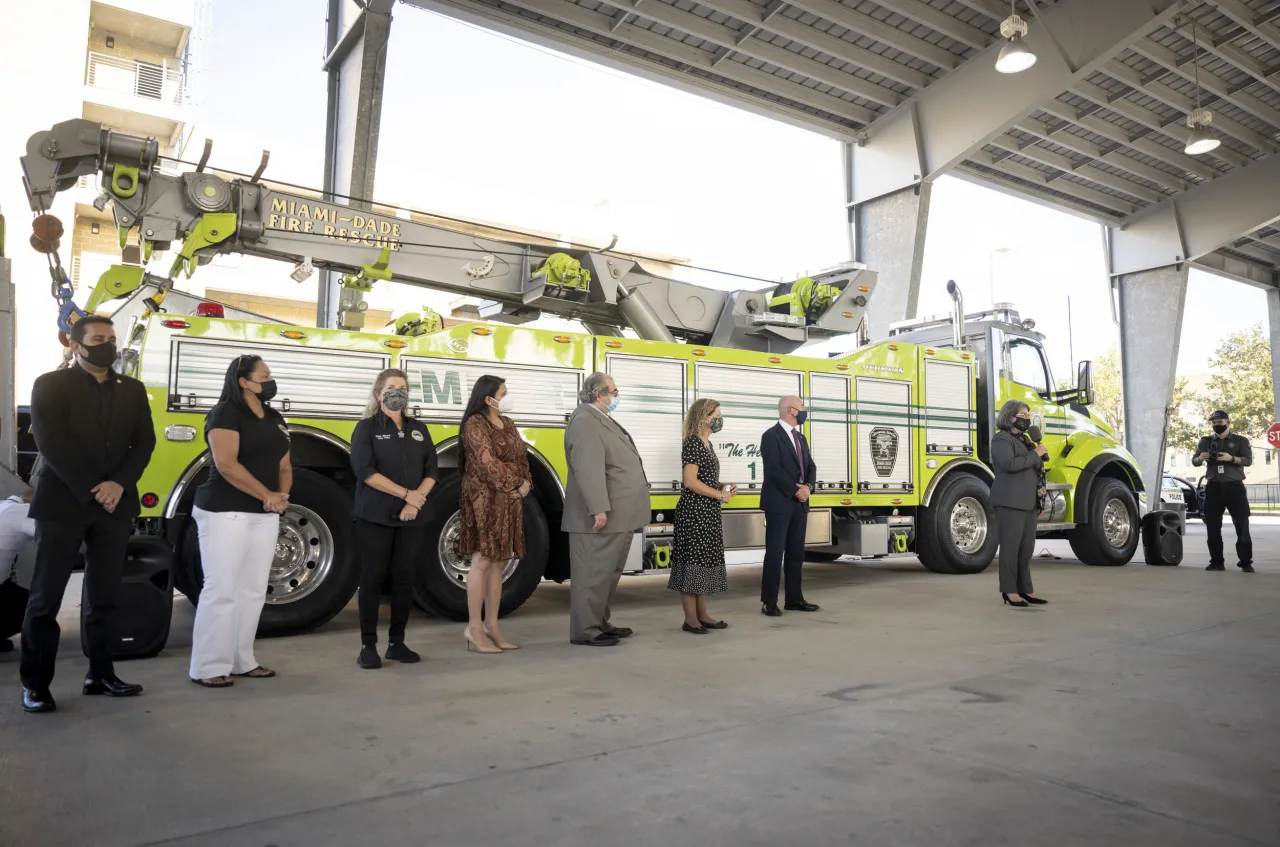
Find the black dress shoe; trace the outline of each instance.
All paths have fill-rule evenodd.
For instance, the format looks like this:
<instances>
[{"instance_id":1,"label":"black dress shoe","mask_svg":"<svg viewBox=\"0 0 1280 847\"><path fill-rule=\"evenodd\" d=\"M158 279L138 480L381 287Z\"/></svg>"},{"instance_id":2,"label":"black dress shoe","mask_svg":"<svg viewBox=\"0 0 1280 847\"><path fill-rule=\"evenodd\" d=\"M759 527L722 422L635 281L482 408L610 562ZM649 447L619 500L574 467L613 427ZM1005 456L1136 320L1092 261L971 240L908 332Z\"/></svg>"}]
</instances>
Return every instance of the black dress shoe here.
<instances>
[{"instance_id":1,"label":"black dress shoe","mask_svg":"<svg viewBox=\"0 0 1280 847\"><path fill-rule=\"evenodd\" d=\"M606 634L614 636L620 639L631 637L634 632L631 628L625 627L615 627L607 632Z\"/></svg>"},{"instance_id":2,"label":"black dress shoe","mask_svg":"<svg viewBox=\"0 0 1280 847\"><path fill-rule=\"evenodd\" d=\"M38 690L23 688L23 711L30 713L36 713L51 712L56 710L56 704L51 694L47 689Z\"/></svg>"},{"instance_id":3,"label":"black dress shoe","mask_svg":"<svg viewBox=\"0 0 1280 847\"><path fill-rule=\"evenodd\" d=\"M682 623L682 631L693 634L699 634L697 635L707 634L708 632L707 628L703 626L694 627L687 623Z\"/></svg>"},{"instance_id":4,"label":"black dress shoe","mask_svg":"<svg viewBox=\"0 0 1280 847\"><path fill-rule=\"evenodd\" d=\"M358 666L363 669L378 669L382 667L382 661L377 652L375 645L363 645L357 660Z\"/></svg>"},{"instance_id":5,"label":"black dress shoe","mask_svg":"<svg viewBox=\"0 0 1280 847\"><path fill-rule=\"evenodd\" d=\"M818 605L802 601L798 603L788 603L784 605L784 609L791 611L814 612L818 611L820 608Z\"/></svg>"},{"instance_id":6,"label":"black dress shoe","mask_svg":"<svg viewBox=\"0 0 1280 847\"><path fill-rule=\"evenodd\" d=\"M1208 571L1225 571L1225 566L1220 564L1211 564L1205 568Z\"/></svg>"},{"instance_id":7,"label":"black dress shoe","mask_svg":"<svg viewBox=\"0 0 1280 847\"><path fill-rule=\"evenodd\" d=\"M417 663L421 660L421 655L409 648L401 642L390 644L385 654L386 659L408 664Z\"/></svg>"},{"instance_id":8,"label":"black dress shoe","mask_svg":"<svg viewBox=\"0 0 1280 847\"><path fill-rule=\"evenodd\" d=\"M782 616L782 612L776 604L762 604L762 615L773 617L778 617Z\"/></svg>"},{"instance_id":9,"label":"black dress shoe","mask_svg":"<svg viewBox=\"0 0 1280 847\"><path fill-rule=\"evenodd\" d=\"M617 645L620 640L618 636L608 633L602 633L591 639L583 640L571 640L571 644L586 646L595 646L600 647Z\"/></svg>"},{"instance_id":10,"label":"black dress shoe","mask_svg":"<svg viewBox=\"0 0 1280 847\"><path fill-rule=\"evenodd\" d=\"M82 693L87 696L95 696L104 695L110 697L117 698L139 696L143 691L142 685L125 683L117 677L107 679L97 680L86 678L83 685Z\"/></svg>"},{"instance_id":11,"label":"black dress shoe","mask_svg":"<svg viewBox=\"0 0 1280 847\"><path fill-rule=\"evenodd\" d=\"M1029 596L1024 594L1025 595L1021 595L1025 601L1033 605L1044 605L1048 604L1048 601L1042 598Z\"/></svg>"},{"instance_id":12,"label":"black dress shoe","mask_svg":"<svg viewBox=\"0 0 1280 847\"><path fill-rule=\"evenodd\" d=\"M700 621L701 626L707 629L722 630L728 628L728 623L724 621Z\"/></svg>"},{"instance_id":13,"label":"black dress shoe","mask_svg":"<svg viewBox=\"0 0 1280 847\"><path fill-rule=\"evenodd\" d=\"M7 639L0 639L0 653L14 652L15 648L11 640Z\"/></svg>"}]
</instances>

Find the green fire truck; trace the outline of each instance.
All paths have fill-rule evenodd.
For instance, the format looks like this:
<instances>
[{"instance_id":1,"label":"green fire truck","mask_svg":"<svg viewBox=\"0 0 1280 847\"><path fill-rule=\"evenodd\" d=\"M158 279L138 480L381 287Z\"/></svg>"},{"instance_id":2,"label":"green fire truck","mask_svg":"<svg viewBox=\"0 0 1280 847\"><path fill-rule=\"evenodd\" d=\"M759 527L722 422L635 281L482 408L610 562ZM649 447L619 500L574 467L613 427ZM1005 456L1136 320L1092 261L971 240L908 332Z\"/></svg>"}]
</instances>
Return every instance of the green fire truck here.
<instances>
[{"instance_id":1,"label":"green fire truck","mask_svg":"<svg viewBox=\"0 0 1280 847\"><path fill-rule=\"evenodd\" d=\"M490 372L508 380L515 420L528 447L535 486L525 502L526 556L505 563L502 613L517 609L544 579L563 581L570 576L566 537L559 529L567 474L562 434L584 378L593 371L610 372L622 391L618 419L634 435L651 484L652 522L636 537L630 571L665 568L681 480L681 421L692 400L711 396L722 404L725 428L714 437L723 482L739 485L739 495L723 512L726 549L763 547L759 437L776 419L776 399L789 393L804 397L810 413L806 428L819 471L806 537L811 558L914 556L935 573L970 574L986 570L996 552L988 451L994 410L1008 398L1024 399L1046 436L1050 501L1041 518L1043 535L1065 535L1082 562L1099 565L1126 563L1138 545L1138 467L1108 426L1091 413L1092 365L1081 363L1075 390L1055 392L1039 334L1009 307L967 316L955 286L952 315L902 324L875 344L863 336L877 275L854 262L767 290L720 291L651 274L633 257L607 249L553 246L517 237L483 237L399 215L289 193L253 178L229 178L204 167L178 174L162 171L156 140L115 133L87 120L72 120L32 137L22 161L32 210L41 213L81 176L100 175L103 208L110 206L122 241L136 230L144 259L168 252L176 256L167 274L152 275L144 265L117 265L103 275L85 307L112 302L122 350L118 367L146 385L157 430L157 449L139 487L145 506L138 530L167 538L175 550L177 586L194 601L203 582L190 504L212 461L202 438L203 417L217 400L227 362L245 352L266 357L280 386L274 404L288 419L296 474L290 507L282 522L261 630L275 635L302 632L325 623L351 600L359 569L351 524L350 438L379 370L397 366L410 374L410 413L430 425L444 475L431 500L430 541L415 584L418 604L435 615L465 620L469 561L458 553L458 420L475 379ZM175 287L176 278L225 253L240 253L343 274L339 330L277 323L196 298ZM404 322L399 333L364 332L362 293L387 280L481 298L484 321L444 327L430 319ZM525 325L544 313L580 320L588 333L559 333ZM807 345L840 337L856 341L852 353L822 358L804 355Z\"/></svg>"}]
</instances>

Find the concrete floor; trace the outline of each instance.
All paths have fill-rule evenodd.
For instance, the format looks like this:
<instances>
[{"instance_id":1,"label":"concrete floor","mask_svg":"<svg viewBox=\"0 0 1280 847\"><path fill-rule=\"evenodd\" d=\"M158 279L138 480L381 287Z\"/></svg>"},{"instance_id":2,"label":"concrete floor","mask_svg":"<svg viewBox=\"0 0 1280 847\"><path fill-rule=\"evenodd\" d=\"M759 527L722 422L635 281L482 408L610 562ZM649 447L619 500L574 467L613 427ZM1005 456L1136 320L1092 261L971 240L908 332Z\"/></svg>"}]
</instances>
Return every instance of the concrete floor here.
<instances>
[{"instance_id":1,"label":"concrete floor","mask_svg":"<svg viewBox=\"0 0 1280 847\"><path fill-rule=\"evenodd\" d=\"M179 600L170 646L158 659L121 665L121 675L148 688L135 702L83 698L74 693L85 667L70 606L58 681L59 714L30 717L19 712L16 656L0 660L0 846L348 847L352 845L744 846L749 845L1223 845L1280 843L1280 543L1280 522L1257 520L1258 574L1204 572L1202 526L1191 525L1188 563L1178 568L1089 568L1072 561L1065 543L1045 544L1064 559L1034 563L1037 587L1052 605L1024 612L999 606L994 572L969 578L932 575L911 561L807 565L806 593L823 611L768 620L757 613L758 566L731 568L731 592L710 607L733 628L700 637L680 633L678 604L660 576L624 579L614 620L638 632L616 649L589 649L566 644L568 586L545 585L505 628L525 649L496 657L464 653L460 625L414 617L409 642L429 656L424 664L360 672L354 606L314 636L260 642L258 657L282 676L210 692L186 682L191 608Z\"/></svg>"}]
</instances>

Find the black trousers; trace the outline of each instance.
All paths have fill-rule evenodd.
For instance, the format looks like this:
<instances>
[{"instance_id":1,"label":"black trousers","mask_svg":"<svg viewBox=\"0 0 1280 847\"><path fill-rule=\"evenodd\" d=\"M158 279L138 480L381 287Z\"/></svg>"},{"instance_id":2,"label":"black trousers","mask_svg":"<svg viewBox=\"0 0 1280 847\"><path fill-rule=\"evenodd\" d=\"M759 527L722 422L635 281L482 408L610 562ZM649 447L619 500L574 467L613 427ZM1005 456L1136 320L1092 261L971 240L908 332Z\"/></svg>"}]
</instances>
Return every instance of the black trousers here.
<instances>
[{"instance_id":1,"label":"black trousers","mask_svg":"<svg viewBox=\"0 0 1280 847\"><path fill-rule=\"evenodd\" d=\"M1030 561L1034 553L1038 513L1037 509L1021 510L996 506L997 528L999 536L999 568L1000 592L1006 594L1034 594L1030 571Z\"/></svg>"},{"instance_id":2,"label":"black trousers","mask_svg":"<svg viewBox=\"0 0 1280 847\"><path fill-rule=\"evenodd\" d=\"M389 571L391 576L391 616L388 638L389 643L403 643L412 603L414 581L426 533L425 525L393 527L375 524L356 518L357 531L363 557L358 597L358 603L362 645L377 645L377 628L381 596Z\"/></svg>"},{"instance_id":3,"label":"black trousers","mask_svg":"<svg viewBox=\"0 0 1280 847\"><path fill-rule=\"evenodd\" d=\"M1224 565L1222 530L1224 510L1230 514L1236 533L1236 551L1239 565L1253 565L1253 552L1249 524L1250 510L1246 491L1243 483L1210 481L1206 484L1203 508L1203 521L1207 530L1207 539L1211 565Z\"/></svg>"},{"instance_id":4,"label":"black trousers","mask_svg":"<svg viewBox=\"0 0 1280 847\"><path fill-rule=\"evenodd\" d=\"M804 602L802 590L802 567L804 559L807 522L807 513L802 504L795 501L790 511L766 512L766 549L762 574L761 601L767 605L776 605L778 598L780 579L785 571L785 604L796 604Z\"/></svg>"},{"instance_id":5,"label":"black trousers","mask_svg":"<svg viewBox=\"0 0 1280 847\"><path fill-rule=\"evenodd\" d=\"M38 690L48 688L53 680L60 636L57 618L67 584L77 562L81 544L85 546L84 588L87 605L83 619L89 655L89 677L95 679L112 678L114 674L112 658L113 628L128 542L132 534L132 521L112 516L93 505L81 520L37 521L37 550L31 590L23 623L20 674L24 687Z\"/></svg>"}]
</instances>

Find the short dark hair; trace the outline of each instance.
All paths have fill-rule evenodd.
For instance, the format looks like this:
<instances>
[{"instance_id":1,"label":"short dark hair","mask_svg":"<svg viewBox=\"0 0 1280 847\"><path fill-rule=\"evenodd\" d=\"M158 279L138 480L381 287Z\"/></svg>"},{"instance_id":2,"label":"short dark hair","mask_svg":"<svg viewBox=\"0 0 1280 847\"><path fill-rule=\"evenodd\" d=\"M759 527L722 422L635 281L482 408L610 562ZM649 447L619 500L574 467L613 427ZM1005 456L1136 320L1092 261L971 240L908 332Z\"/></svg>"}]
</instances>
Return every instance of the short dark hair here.
<instances>
[{"instance_id":1,"label":"short dark hair","mask_svg":"<svg viewBox=\"0 0 1280 847\"><path fill-rule=\"evenodd\" d=\"M89 326L95 324L105 324L109 326L114 326L113 321L108 317L96 315L89 315L82 318L72 325L69 337L71 341L83 344L84 339L88 331Z\"/></svg>"}]
</instances>

